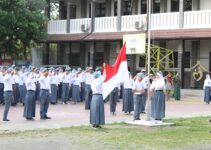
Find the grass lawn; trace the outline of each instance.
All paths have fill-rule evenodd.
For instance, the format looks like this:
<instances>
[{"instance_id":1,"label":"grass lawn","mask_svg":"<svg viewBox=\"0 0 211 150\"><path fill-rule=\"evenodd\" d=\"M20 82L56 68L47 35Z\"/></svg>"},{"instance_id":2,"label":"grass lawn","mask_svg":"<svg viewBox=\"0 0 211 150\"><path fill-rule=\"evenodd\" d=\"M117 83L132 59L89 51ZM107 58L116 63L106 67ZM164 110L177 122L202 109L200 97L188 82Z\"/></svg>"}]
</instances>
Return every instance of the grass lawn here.
<instances>
[{"instance_id":1,"label":"grass lawn","mask_svg":"<svg viewBox=\"0 0 211 150\"><path fill-rule=\"evenodd\" d=\"M102 149L100 150L109 149L132 149L130 150L139 149L167 149L188 147L201 146L199 145L210 144L211 147L211 136L210 132L211 128L211 123L207 122L211 117L196 117L198 118L178 119L168 119L164 122L172 122L176 123L176 126L168 127L157 127L149 128L137 126L128 125L123 123L115 124L110 124L105 126L101 129L93 129L89 126L85 126L65 128L61 129L49 130L44 130L10 133L4 132L0 132L0 139L5 138L21 138L29 141L35 139L44 138L46 139L50 137L58 138L58 141L64 139L69 145L72 149Z\"/></svg>"}]
</instances>

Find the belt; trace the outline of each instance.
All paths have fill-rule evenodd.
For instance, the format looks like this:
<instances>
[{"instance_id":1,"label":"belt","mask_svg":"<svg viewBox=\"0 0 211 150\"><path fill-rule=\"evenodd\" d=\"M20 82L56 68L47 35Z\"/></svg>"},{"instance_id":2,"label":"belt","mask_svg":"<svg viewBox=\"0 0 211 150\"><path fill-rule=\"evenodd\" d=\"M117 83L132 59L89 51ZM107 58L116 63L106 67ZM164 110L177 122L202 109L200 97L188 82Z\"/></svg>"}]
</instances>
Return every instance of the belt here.
<instances>
[{"instance_id":1,"label":"belt","mask_svg":"<svg viewBox=\"0 0 211 150\"><path fill-rule=\"evenodd\" d=\"M103 94L95 93L92 95L101 95Z\"/></svg>"},{"instance_id":2,"label":"belt","mask_svg":"<svg viewBox=\"0 0 211 150\"><path fill-rule=\"evenodd\" d=\"M50 91L47 89L41 89L39 90Z\"/></svg>"},{"instance_id":3,"label":"belt","mask_svg":"<svg viewBox=\"0 0 211 150\"><path fill-rule=\"evenodd\" d=\"M36 92L33 90L26 90L29 92Z\"/></svg>"},{"instance_id":4,"label":"belt","mask_svg":"<svg viewBox=\"0 0 211 150\"><path fill-rule=\"evenodd\" d=\"M164 91L162 90L154 90L157 91Z\"/></svg>"}]
</instances>

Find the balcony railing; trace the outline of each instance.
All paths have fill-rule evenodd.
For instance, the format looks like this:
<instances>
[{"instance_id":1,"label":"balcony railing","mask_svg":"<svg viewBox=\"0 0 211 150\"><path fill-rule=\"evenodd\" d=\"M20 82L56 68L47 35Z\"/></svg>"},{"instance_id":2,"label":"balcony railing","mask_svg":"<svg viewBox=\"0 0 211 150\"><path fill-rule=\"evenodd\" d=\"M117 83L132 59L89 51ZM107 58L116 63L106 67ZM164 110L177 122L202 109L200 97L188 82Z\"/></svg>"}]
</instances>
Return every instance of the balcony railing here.
<instances>
[{"instance_id":1,"label":"balcony railing","mask_svg":"<svg viewBox=\"0 0 211 150\"><path fill-rule=\"evenodd\" d=\"M211 10L205 10L203 11L195 11L185 12L184 15L184 28L211 28Z\"/></svg>"},{"instance_id":2,"label":"balcony railing","mask_svg":"<svg viewBox=\"0 0 211 150\"><path fill-rule=\"evenodd\" d=\"M194 11L184 12L184 28L188 29L189 28L211 28L211 10L206 10L202 11ZM152 14L151 21L151 26L152 30L164 30L162 29L168 30L175 29L179 29L179 12L175 12L177 13L166 13ZM146 29L146 22L147 16L145 15L132 15L128 16L122 16L121 23L121 31L137 31L136 26L137 28L137 23L141 28L142 24ZM117 17L99 17L95 18L94 32L116 32L117 30ZM86 18L84 19L72 19L70 22L70 33L67 34L89 32L91 27L91 20L90 18ZM67 21L65 20L58 20L54 21L49 21L48 24L48 34L66 34L67 28ZM84 27L84 31L83 29L82 27Z\"/></svg>"},{"instance_id":3,"label":"balcony railing","mask_svg":"<svg viewBox=\"0 0 211 150\"><path fill-rule=\"evenodd\" d=\"M48 31L47 29L48 33L49 34L65 34L66 33L67 25L67 21L65 20L57 20L53 21L49 21L48 24Z\"/></svg>"}]
</instances>

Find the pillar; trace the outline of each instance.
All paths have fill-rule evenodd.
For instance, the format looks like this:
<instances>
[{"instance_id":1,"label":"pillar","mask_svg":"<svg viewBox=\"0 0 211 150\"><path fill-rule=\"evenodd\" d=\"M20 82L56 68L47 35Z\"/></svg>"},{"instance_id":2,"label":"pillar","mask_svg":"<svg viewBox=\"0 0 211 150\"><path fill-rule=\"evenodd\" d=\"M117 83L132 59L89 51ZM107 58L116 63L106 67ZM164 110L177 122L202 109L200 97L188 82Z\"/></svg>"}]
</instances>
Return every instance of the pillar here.
<instances>
[{"instance_id":1,"label":"pillar","mask_svg":"<svg viewBox=\"0 0 211 150\"><path fill-rule=\"evenodd\" d=\"M117 31L121 31L121 22L122 8L122 0L117 0Z\"/></svg>"},{"instance_id":2,"label":"pillar","mask_svg":"<svg viewBox=\"0 0 211 150\"><path fill-rule=\"evenodd\" d=\"M178 50L178 62L177 60L178 64L178 67L177 65L178 69L178 72L180 76L181 78L182 76L181 77L182 74L182 56L183 52L184 48L183 50L184 46L183 43L184 45L183 40L181 40L179 41Z\"/></svg>"},{"instance_id":3,"label":"pillar","mask_svg":"<svg viewBox=\"0 0 211 150\"><path fill-rule=\"evenodd\" d=\"M104 43L104 62L108 64L109 64L110 48L110 43Z\"/></svg>"},{"instance_id":4,"label":"pillar","mask_svg":"<svg viewBox=\"0 0 211 150\"><path fill-rule=\"evenodd\" d=\"M111 8L112 10L111 4L111 0L106 0L106 16L109 16L110 18L111 14Z\"/></svg>"},{"instance_id":5,"label":"pillar","mask_svg":"<svg viewBox=\"0 0 211 150\"><path fill-rule=\"evenodd\" d=\"M94 42L90 42L90 49L89 53L90 51L89 62L89 66L92 66L93 68L94 64L94 55L95 49L94 51L95 45L95 43Z\"/></svg>"},{"instance_id":6,"label":"pillar","mask_svg":"<svg viewBox=\"0 0 211 150\"><path fill-rule=\"evenodd\" d=\"M95 2L91 1L91 32L94 32L95 26Z\"/></svg>"},{"instance_id":7,"label":"pillar","mask_svg":"<svg viewBox=\"0 0 211 150\"><path fill-rule=\"evenodd\" d=\"M70 33L70 2L68 0L67 5L67 28L66 29L67 33Z\"/></svg>"},{"instance_id":8,"label":"pillar","mask_svg":"<svg viewBox=\"0 0 211 150\"><path fill-rule=\"evenodd\" d=\"M80 65L81 67L85 67L85 56L86 48L85 43L80 43Z\"/></svg>"},{"instance_id":9,"label":"pillar","mask_svg":"<svg viewBox=\"0 0 211 150\"><path fill-rule=\"evenodd\" d=\"M65 18L64 11L64 1L59 1L59 19L61 20Z\"/></svg>"},{"instance_id":10,"label":"pillar","mask_svg":"<svg viewBox=\"0 0 211 150\"><path fill-rule=\"evenodd\" d=\"M184 24L184 0L180 0L179 3L179 28L183 28Z\"/></svg>"}]
</instances>

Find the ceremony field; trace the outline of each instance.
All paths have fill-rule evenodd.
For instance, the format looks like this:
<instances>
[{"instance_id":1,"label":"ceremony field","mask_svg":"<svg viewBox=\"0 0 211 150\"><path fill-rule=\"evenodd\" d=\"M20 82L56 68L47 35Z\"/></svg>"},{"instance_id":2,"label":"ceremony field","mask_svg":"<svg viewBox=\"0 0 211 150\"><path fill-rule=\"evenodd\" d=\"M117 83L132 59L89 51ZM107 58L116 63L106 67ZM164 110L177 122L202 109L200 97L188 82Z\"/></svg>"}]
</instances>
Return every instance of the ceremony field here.
<instances>
[{"instance_id":1,"label":"ceremony field","mask_svg":"<svg viewBox=\"0 0 211 150\"><path fill-rule=\"evenodd\" d=\"M176 123L176 126L168 127L159 127L149 128L137 126L133 126L122 123L110 124L101 129L94 129L89 126L81 126L58 129L53 129L32 131L16 132L11 133L6 131L0 133L0 139L1 150L11 149L32 150L46 149L57 150L75 149L86 150L106 150L115 149L113 150L123 149L136 150L134 149L143 150L162 150L169 149L178 150L182 149L187 150L205 150L211 149L211 141L210 143L211 135L210 131L211 129L211 125L208 121L211 117L193 117L195 118L168 119L164 122L172 122Z\"/></svg>"}]
</instances>

